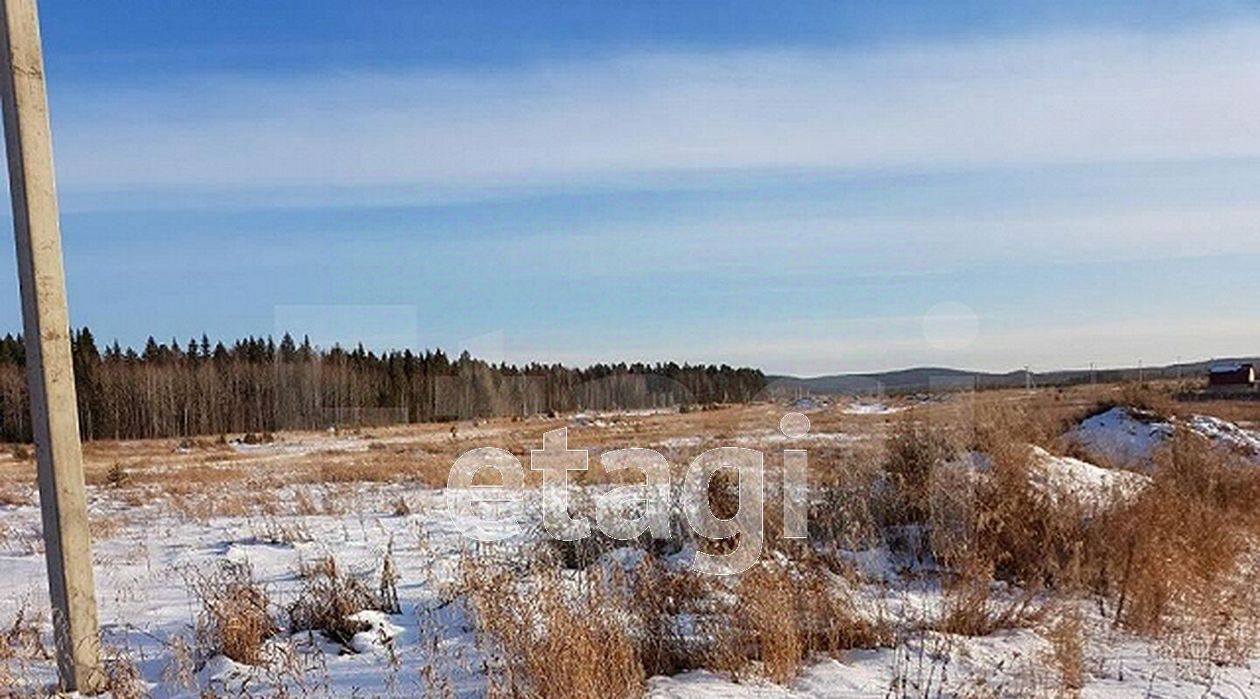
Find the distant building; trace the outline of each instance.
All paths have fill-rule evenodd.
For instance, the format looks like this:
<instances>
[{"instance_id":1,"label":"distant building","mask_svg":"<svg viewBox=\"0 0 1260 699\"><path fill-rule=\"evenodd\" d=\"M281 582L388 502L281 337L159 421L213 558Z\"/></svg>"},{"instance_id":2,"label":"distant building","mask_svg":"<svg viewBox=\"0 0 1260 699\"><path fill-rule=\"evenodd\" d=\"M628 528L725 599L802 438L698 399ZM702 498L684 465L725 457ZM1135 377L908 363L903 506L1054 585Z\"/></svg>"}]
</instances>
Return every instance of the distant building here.
<instances>
[{"instance_id":1,"label":"distant building","mask_svg":"<svg viewBox=\"0 0 1260 699\"><path fill-rule=\"evenodd\" d=\"M1257 382L1255 364L1239 362L1220 362L1212 365L1209 369L1209 388L1220 390L1243 390L1256 388Z\"/></svg>"}]
</instances>

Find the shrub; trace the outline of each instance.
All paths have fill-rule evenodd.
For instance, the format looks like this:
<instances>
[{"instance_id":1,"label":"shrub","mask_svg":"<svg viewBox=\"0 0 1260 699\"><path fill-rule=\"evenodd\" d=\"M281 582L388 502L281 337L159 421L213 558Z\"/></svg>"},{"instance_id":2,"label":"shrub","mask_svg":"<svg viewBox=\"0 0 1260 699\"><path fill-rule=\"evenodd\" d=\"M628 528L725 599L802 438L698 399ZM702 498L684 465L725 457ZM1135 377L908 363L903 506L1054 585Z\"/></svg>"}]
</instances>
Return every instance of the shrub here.
<instances>
[{"instance_id":1,"label":"shrub","mask_svg":"<svg viewBox=\"0 0 1260 699\"><path fill-rule=\"evenodd\" d=\"M931 512L930 501L933 471L953 455L953 451L944 435L940 430L906 418L900 422L886 443L886 455L883 469L890 488L893 500L885 518L885 524L922 524L929 521Z\"/></svg>"},{"instance_id":2,"label":"shrub","mask_svg":"<svg viewBox=\"0 0 1260 699\"><path fill-rule=\"evenodd\" d=\"M106 484L113 488L117 488L126 484L129 479L129 475L123 466L121 462L115 462L109 469L106 474Z\"/></svg>"},{"instance_id":3,"label":"shrub","mask_svg":"<svg viewBox=\"0 0 1260 699\"><path fill-rule=\"evenodd\" d=\"M1041 617L1044 610L1035 603L1035 594L1029 591L1023 591L1004 599L994 599L994 579L991 564L978 559L970 562L957 573L947 577L943 582L943 606L940 617L930 626L935 630L947 633L968 636L986 636L1002 629L1028 627Z\"/></svg>"},{"instance_id":4,"label":"shrub","mask_svg":"<svg viewBox=\"0 0 1260 699\"><path fill-rule=\"evenodd\" d=\"M330 640L348 647L355 633L368 630L369 626L365 622L350 620L350 616L360 611L380 608L377 599L365 582L355 576L341 572L335 559L330 556L319 560L305 572L302 588L294 602L288 608L291 632L317 631Z\"/></svg>"},{"instance_id":5,"label":"shrub","mask_svg":"<svg viewBox=\"0 0 1260 699\"><path fill-rule=\"evenodd\" d=\"M1030 587L1051 586L1069 588L1076 585L1081 543L1085 539L1088 523L1084 509L1071 498L1056 498L1034 488L1030 482L1030 450L1023 443L1018 448L1002 450L992 460L993 465L988 477L979 482L974 491L972 534L968 553L962 556L962 563L988 566L996 578Z\"/></svg>"},{"instance_id":6,"label":"shrub","mask_svg":"<svg viewBox=\"0 0 1260 699\"><path fill-rule=\"evenodd\" d=\"M51 659L51 654L44 645L40 628L42 615L29 609L25 601L17 610L13 621L0 628L0 661L5 661L13 658L30 659L34 658Z\"/></svg>"},{"instance_id":7,"label":"shrub","mask_svg":"<svg viewBox=\"0 0 1260 699\"><path fill-rule=\"evenodd\" d=\"M201 609L196 620L195 636L201 662L220 654L240 663L258 665L264 661L263 644L279 630L271 615L270 601L264 589L254 581L251 569L245 564L223 562L217 569L208 574L196 574L190 582L195 596L200 602Z\"/></svg>"}]
</instances>

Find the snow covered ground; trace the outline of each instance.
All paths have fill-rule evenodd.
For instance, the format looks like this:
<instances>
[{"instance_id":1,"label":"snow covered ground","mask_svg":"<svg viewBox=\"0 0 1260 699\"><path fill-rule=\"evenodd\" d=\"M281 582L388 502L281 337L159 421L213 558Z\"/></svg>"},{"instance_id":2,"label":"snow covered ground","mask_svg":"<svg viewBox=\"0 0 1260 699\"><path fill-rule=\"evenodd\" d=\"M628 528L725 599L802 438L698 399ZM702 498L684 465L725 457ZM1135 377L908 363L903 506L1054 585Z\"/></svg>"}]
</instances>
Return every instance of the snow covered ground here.
<instances>
[{"instance_id":1,"label":"snow covered ground","mask_svg":"<svg viewBox=\"0 0 1260 699\"><path fill-rule=\"evenodd\" d=\"M460 534L461 523L446 505L442 491L414 491L406 486L369 486L355 489L356 511L333 515L216 518L208 522L183 521L156 506L124 511L98 492L93 499L93 513L126 517L126 525L96 544L97 579L107 654L134 663L153 697L198 697L205 688L226 697L283 682L294 692L320 696L423 696L440 686L461 697L483 696L486 690L481 657L467 610L445 596L463 557L476 554L476 547ZM703 670L649 680L650 697L831 697L962 696L983 688L997 696L1053 696L1059 684L1043 629L1002 631L979 639L931 632L905 638L896 647L852 651L837 659L818 659L786 687L748 678L740 681ZM197 604L185 579L227 561L247 563L280 607L292 601L297 592L302 564L333 554L341 565L375 582L384 551L393 544L402 614L363 613L373 628L356 636L348 648L301 633L271 642L279 669L259 669L216 656L197 669L195 660L180 660L175 649L192 640ZM1088 675L1082 696L1246 697L1260 690L1260 663L1239 667L1196 666L1165 655L1155 646L1110 630L1108 620L1097 618L1088 649ZM42 557L11 545L0 557L0 619L11 619L18 609L47 609ZM901 606L926 615L940 603L939 589L907 579L877 590L889 610ZM51 683L55 676L52 662L38 659L17 663L17 697ZM31 543L39 522L36 509L25 505L4 510L5 524ZM390 502L400 496L408 498L415 514L396 516L389 513ZM297 541L282 541L271 533L288 529ZM530 515L522 509L520 523L528 527Z\"/></svg>"},{"instance_id":2,"label":"snow covered ground","mask_svg":"<svg viewBox=\"0 0 1260 699\"><path fill-rule=\"evenodd\" d=\"M886 415L898 413L906 408L890 406L882 402L871 402L857 401L849 404L842 412L852 415Z\"/></svg>"},{"instance_id":3,"label":"snow covered ground","mask_svg":"<svg viewBox=\"0 0 1260 699\"><path fill-rule=\"evenodd\" d=\"M483 556L495 560L527 558L542 534L536 500L505 505L504 531L517 531L497 545L478 544L462 534L471 523L450 492L412 482L313 482L285 480L286 469L312 468L330 448L370 457L369 440L328 435L235 449L232 464L258 464L257 479L164 486L89 486L99 604L106 654L116 666L134 665L145 693L154 697L268 695L281 685L297 696L486 696L486 662L470 611L455 593L462 566ZM852 650L834 658L814 658L799 676L784 685L701 670L648 679L646 694L656 697L785 697L1062 696L1049 625L1040 622L975 638L924 630L905 630L890 647ZM197 658L195 632L199 604L190 582L230 562L247 565L270 598L279 617L301 592L304 569L323 557L334 556L341 568L375 588L387 551L393 556L401 614L360 611L364 629L343 645L306 632L281 634L267 643L268 666L246 666L221 656ZM1244 697L1260 694L1260 658L1229 666L1186 657L1117 629L1097 605L1081 601L1079 611L1085 623L1082 697ZM48 609L37 499L29 486L7 486L11 504L0 505L0 636L23 609L27 615ZM865 577L847 581L869 608L904 622L938 615L943 601L939 580L907 566L883 547L844 552ZM1147 477L1034 450L1034 486L1104 507L1113 495L1141 490ZM46 651L1 658L0 696L37 696L55 681L55 666ZM1133 448L1154 446L1157 429L1118 414L1090 424L1089 433L1119 428L1126 437L1104 442ZM826 425L810 435L810 444L861 444L871 435L840 432ZM452 437L438 428L413 438L385 436L373 441L401 446L446 444ZM659 436L651 440L687 450L708 446L716 440L687 433ZM780 445L782 434L762 428L719 442ZM624 549L605 554L619 566L634 565L643 552ZM46 612L38 625L43 647L52 648ZM1231 429L1205 421L1200 429L1237 436ZM484 435L503 435L504 426L478 428ZM154 470L178 468L155 462Z\"/></svg>"}]
</instances>

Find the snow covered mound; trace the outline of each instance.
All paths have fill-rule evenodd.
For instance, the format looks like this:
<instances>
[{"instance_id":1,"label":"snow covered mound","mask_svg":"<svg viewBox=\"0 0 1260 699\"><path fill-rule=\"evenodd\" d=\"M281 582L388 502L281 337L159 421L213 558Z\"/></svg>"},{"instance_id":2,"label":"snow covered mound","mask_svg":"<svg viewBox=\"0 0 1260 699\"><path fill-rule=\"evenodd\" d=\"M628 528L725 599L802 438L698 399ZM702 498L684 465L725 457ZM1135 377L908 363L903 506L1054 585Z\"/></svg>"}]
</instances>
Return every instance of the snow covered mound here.
<instances>
[{"instance_id":1,"label":"snow covered mound","mask_svg":"<svg viewBox=\"0 0 1260 699\"><path fill-rule=\"evenodd\" d=\"M1058 502L1069 500L1092 509L1104 508L1136 495L1150 483L1150 477L1135 472L1105 468L1075 458L1057 456L1036 445L1027 445L1030 452L1028 479L1031 487ZM990 472L994 466L990 455L972 451L953 463L974 475Z\"/></svg>"},{"instance_id":2,"label":"snow covered mound","mask_svg":"<svg viewBox=\"0 0 1260 699\"><path fill-rule=\"evenodd\" d=\"M1056 456L1037 446L1032 446L1032 469L1030 480L1033 486L1055 498L1068 497L1083 505L1097 507L1110 505L1117 499L1125 499L1137 494L1149 484L1150 479L1144 475L1128 471L1103 468L1076 458Z\"/></svg>"},{"instance_id":3,"label":"snow covered mound","mask_svg":"<svg viewBox=\"0 0 1260 699\"><path fill-rule=\"evenodd\" d=\"M1163 417L1147 411L1118 406L1084 420L1064 436L1067 441L1113 465L1150 466L1156 449L1174 434L1176 426L1183 426L1201 435L1216 445L1248 456L1260 464L1260 435L1220 418L1203 415L1194 415L1187 420Z\"/></svg>"},{"instance_id":4,"label":"snow covered mound","mask_svg":"<svg viewBox=\"0 0 1260 699\"><path fill-rule=\"evenodd\" d=\"M1156 448L1175 433L1173 425L1152 413L1121 407L1114 407L1104 412L1085 419L1066 435L1067 440L1089 453L1105 459L1113 465L1143 465L1148 464Z\"/></svg>"},{"instance_id":5,"label":"snow covered mound","mask_svg":"<svg viewBox=\"0 0 1260 699\"><path fill-rule=\"evenodd\" d=\"M1254 458L1260 457L1260 434L1246 430L1233 423L1215 417L1202 415L1195 415L1188 422L1188 426L1195 431L1216 443L1248 455Z\"/></svg>"}]
</instances>

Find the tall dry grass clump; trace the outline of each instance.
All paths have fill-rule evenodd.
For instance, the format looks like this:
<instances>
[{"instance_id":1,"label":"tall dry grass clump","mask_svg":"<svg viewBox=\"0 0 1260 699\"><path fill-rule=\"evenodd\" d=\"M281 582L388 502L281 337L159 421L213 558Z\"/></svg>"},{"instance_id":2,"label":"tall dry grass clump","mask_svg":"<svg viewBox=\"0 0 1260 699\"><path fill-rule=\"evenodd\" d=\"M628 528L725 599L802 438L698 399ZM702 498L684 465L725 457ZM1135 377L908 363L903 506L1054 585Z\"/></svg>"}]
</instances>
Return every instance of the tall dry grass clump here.
<instances>
[{"instance_id":1,"label":"tall dry grass clump","mask_svg":"<svg viewBox=\"0 0 1260 699\"><path fill-rule=\"evenodd\" d=\"M921 423L907 416L900 421L886 440L881 472L874 499L875 518L879 525L882 537L891 550L917 560L931 557L934 484L948 462L954 458L956 452L941 425Z\"/></svg>"},{"instance_id":2,"label":"tall dry grass clump","mask_svg":"<svg viewBox=\"0 0 1260 699\"><path fill-rule=\"evenodd\" d=\"M947 574L942 582L943 599L939 617L929 623L928 627L941 632L965 636L986 636L1002 629L1021 628L1032 625L1042 618L1045 612L1045 605L1039 602L1036 590L1018 589L1001 596L995 594L995 578L991 562L978 558L970 560L961 570Z\"/></svg>"},{"instance_id":3,"label":"tall dry grass clump","mask_svg":"<svg viewBox=\"0 0 1260 699\"><path fill-rule=\"evenodd\" d=\"M318 632L331 641L348 647L355 634L368 630L369 624L351 619L352 615L364 610L379 609L383 606L366 581L341 569L334 557L328 556L317 561L303 571L302 584L296 598L287 608L291 632Z\"/></svg>"},{"instance_id":4,"label":"tall dry grass clump","mask_svg":"<svg viewBox=\"0 0 1260 699\"><path fill-rule=\"evenodd\" d=\"M765 562L742 574L734 590L735 600L718 630L712 666L735 675L760 675L780 684L791 680L811 657L832 655L857 647L872 647L888 644L892 634L885 624L863 618L834 580L821 568Z\"/></svg>"},{"instance_id":5,"label":"tall dry grass clump","mask_svg":"<svg viewBox=\"0 0 1260 699\"><path fill-rule=\"evenodd\" d=\"M1179 430L1156 456L1156 467L1149 486L1131 496L1088 508L1071 497L1058 497L1033 485L1029 425L1016 409L976 415L972 449L985 455L988 467L971 476L937 479L946 485L932 502L932 553L945 567L946 608L941 627L961 633L976 633L1006 622L992 612L989 589L993 579L1015 584L1025 591L1056 595L1093 593L1109 602L1115 623L1130 631L1180 645L1182 649L1216 661L1237 662L1254 648L1259 607L1256 541L1260 541L1260 471L1187 429ZM1143 409L1173 412L1160 394L1141 395ZM892 453L923 453L928 447L901 447ZM967 480L971 491L957 497ZM923 438L908 433L894 439Z\"/></svg>"},{"instance_id":6,"label":"tall dry grass clump","mask_svg":"<svg viewBox=\"0 0 1260 699\"><path fill-rule=\"evenodd\" d=\"M7 666L8 662L14 660L51 660L52 656L50 649L44 645L41 629L44 619L43 615L31 609L25 601L17 610L12 621L5 621L0 627L0 665Z\"/></svg>"},{"instance_id":7,"label":"tall dry grass clump","mask_svg":"<svg viewBox=\"0 0 1260 699\"><path fill-rule=\"evenodd\" d=\"M462 587L479 632L479 641L497 661L497 671L492 677L493 688L507 695L567 698L636 696L641 693L646 677L636 641L631 637L627 620L617 612L624 600L612 597L608 587L598 580L578 593L568 596L564 578L554 569L535 570L530 576L528 589L523 589L516 575L507 569L464 562Z\"/></svg>"},{"instance_id":8,"label":"tall dry grass clump","mask_svg":"<svg viewBox=\"0 0 1260 699\"><path fill-rule=\"evenodd\" d=\"M904 418L897 426L886 442L886 453L883 470L893 498L885 511L884 523L889 524L916 524L929 522L931 516L932 482L936 471L956 453L940 426L924 424L911 418Z\"/></svg>"},{"instance_id":9,"label":"tall dry grass clump","mask_svg":"<svg viewBox=\"0 0 1260 699\"><path fill-rule=\"evenodd\" d=\"M237 662L257 666L264 662L264 643L279 631L272 615L271 603L264 588L255 582L249 565L225 562L209 573L191 573L189 583L201 607L196 619L195 636L199 660L203 662L216 655L223 655Z\"/></svg>"},{"instance_id":10,"label":"tall dry grass clump","mask_svg":"<svg viewBox=\"0 0 1260 699\"><path fill-rule=\"evenodd\" d=\"M879 502L876 496L882 483L883 465L879 453L874 449L859 451L821 447L810 452L810 500L808 516L808 540L814 550L836 554L846 550L866 550L879 545L883 539L883 532L879 518Z\"/></svg>"},{"instance_id":11,"label":"tall dry grass clump","mask_svg":"<svg viewBox=\"0 0 1260 699\"><path fill-rule=\"evenodd\" d=\"M1069 612L1060 617L1048 630L1046 637L1050 644L1049 662L1059 673L1061 694L1068 697L1078 697L1085 683L1086 640L1084 623L1080 614L1076 612Z\"/></svg>"},{"instance_id":12,"label":"tall dry grass clump","mask_svg":"<svg viewBox=\"0 0 1260 699\"><path fill-rule=\"evenodd\" d=\"M990 567L996 578L1031 588L1051 587L1066 590L1077 587L1082 543L1089 525L1085 509L1072 498L1058 498L1032 486L1032 451L1024 443L1014 443L1009 447L995 450L989 477L980 481L974 491L974 517L971 552L963 561Z\"/></svg>"},{"instance_id":13,"label":"tall dry grass clump","mask_svg":"<svg viewBox=\"0 0 1260 699\"><path fill-rule=\"evenodd\" d=\"M629 613L633 630L631 634L638 646L638 654L646 676L673 675L705 666L711 654L709 639L680 623L680 619L706 619L716 608L712 597L713 581L710 577L684 569L669 569L652 557L645 557L638 567L624 575L628 593L624 607Z\"/></svg>"},{"instance_id":14,"label":"tall dry grass clump","mask_svg":"<svg viewBox=\"0 0 1260 699\"><path fill-rule=\"evenodd\" d=\"M1260 474L1252 465L1242 464L1190 431L1179 430L1156 460L1157 465L1152 484L1132 502L1108 514L1094 529L1095 536L1090 542L1090 570L1097 590L1112 599L1116 623L1138 633L1196 645L1195 651L1219 662L1238 662L1255 648L1259 607L1255 542L1260 534Z\"/></svg>"}]
</instances>

